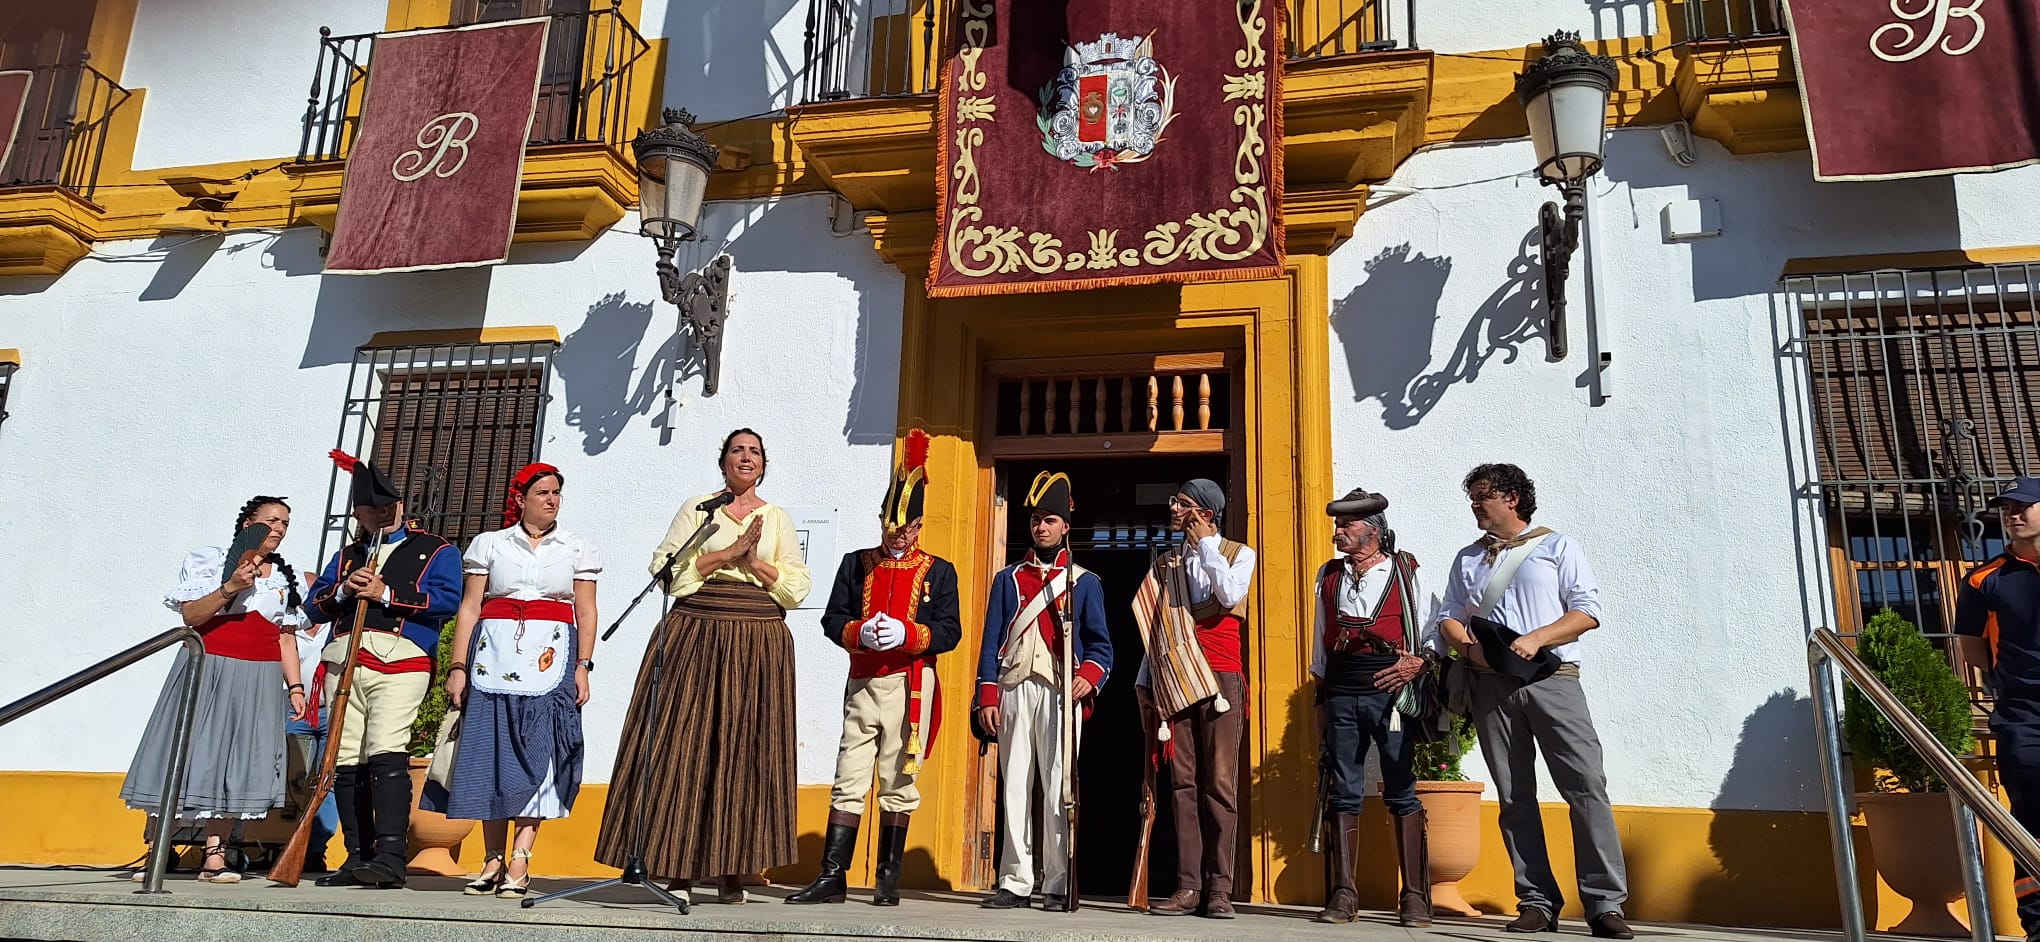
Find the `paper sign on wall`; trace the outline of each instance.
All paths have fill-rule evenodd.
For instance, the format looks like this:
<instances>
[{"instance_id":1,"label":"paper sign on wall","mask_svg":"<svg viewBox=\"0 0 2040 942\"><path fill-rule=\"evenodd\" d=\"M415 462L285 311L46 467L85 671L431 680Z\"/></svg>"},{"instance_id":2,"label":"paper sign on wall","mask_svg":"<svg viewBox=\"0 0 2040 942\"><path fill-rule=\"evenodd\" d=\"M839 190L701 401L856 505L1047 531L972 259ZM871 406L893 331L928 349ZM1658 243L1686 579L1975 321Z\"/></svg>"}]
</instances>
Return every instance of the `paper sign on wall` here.
<instances>
[{"instance_id":1,"label":"paper sign on wall","mask_svg":"<svg viewBox=\"0 0 2040 942\"><path fill-rule=\"evenodd\" d=\"M796 531L802 552L815 586L822 591L811 591L799 608L806 609L822 609L827 607L829 592L823 586L832 580L840 555L835 548L837 508L803 507L785 507Z\"/></svg>"}]
</instances>

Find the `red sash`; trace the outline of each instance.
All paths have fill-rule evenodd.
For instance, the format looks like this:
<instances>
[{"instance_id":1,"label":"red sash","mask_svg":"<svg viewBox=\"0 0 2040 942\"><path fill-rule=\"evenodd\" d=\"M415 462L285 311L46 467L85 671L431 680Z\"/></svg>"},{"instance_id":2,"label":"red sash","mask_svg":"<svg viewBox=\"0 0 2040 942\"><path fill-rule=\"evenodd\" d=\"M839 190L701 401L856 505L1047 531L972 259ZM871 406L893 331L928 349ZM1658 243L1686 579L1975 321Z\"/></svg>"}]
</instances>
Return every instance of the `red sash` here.
<instances>
[{"instance_id":1,"label":"red sash","mask_svg":"<svg viewBox=\"0 0 2040 942\"><path fill-rule=\"evenodd\" d=\"M281 630L267 618L253 611L238 614L217 616L198 627L206 653L239 660L260 661L280 661L282 657Z\"/></svg>"},{"instance_id":2,"label":"red sash","mask_svg":"<svg viewBox=\"0 0 2040 942\"><path fill-rule=\"evenodd\" d=\"M553 599L522 600L506 597L487 598L483 603L480 612L480 618L521 621L538 620L559 622L570 625L575 623L574 607L571 602Z\"/></svg>"}]
</instances>

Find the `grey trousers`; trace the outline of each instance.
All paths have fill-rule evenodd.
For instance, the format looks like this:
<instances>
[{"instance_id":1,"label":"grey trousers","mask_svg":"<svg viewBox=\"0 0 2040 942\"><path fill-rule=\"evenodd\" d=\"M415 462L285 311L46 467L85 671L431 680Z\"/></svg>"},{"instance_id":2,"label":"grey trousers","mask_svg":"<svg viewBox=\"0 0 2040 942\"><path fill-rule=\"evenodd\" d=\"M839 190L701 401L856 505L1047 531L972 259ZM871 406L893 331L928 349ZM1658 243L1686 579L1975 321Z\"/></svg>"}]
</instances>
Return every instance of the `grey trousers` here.
<instances>
[{"instance_id":1,"label":"grey trousers","mask_svg":"<svg viewBox=\"0 0 2040 942\"><path fill-rule=\"evenodd\" d=\"M1500 802L1499 824L1514 872L1519 908L1534 907L1556 917L1565 900L1551 869L1538 799L1535 765L1540 748L1553 780L1570 811L1579 891L1589 919L1610 912L1620 913L1627 898L1626 867L1607 792L1601 748L1577 673L1569 670L1529 685L1497 673L1477 673L1472 706L1479 741Z\"/></svg>"}]
</instances>

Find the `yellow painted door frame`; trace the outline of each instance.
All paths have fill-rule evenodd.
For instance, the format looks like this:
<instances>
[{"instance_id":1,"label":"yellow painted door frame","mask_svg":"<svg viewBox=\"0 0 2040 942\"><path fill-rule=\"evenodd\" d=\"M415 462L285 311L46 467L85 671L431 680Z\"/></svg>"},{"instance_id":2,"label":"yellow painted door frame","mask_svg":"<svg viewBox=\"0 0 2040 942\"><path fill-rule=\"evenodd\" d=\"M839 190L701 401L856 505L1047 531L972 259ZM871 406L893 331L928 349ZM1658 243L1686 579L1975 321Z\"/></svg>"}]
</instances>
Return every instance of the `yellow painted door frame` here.
<instances>
[{"instance_id":1,"label":"yellow painted door frame","mask_svg":"<svg viewBox=\"0 0 2040 942\"><path fill-rule=\"evenodd\" d=\"M945 726L921 785L924 803L908 847L932 860L934 874L907 874L913 882L962 888L971 760L977 747L968 729L990 556L998 550L991 529L995 480L982 399L987 361L1022 358L1240 350L1240 400L1234 407L1244 454L1235 455L1245 505L1244 536L1261 557L1252 597L1251 688L1243 851L1238 889L1253 901L1312 902L1323 900L1322 861L1305 850L1315 796L1317 737L1307 688L1311 596L1305 583L1328 552L1322 514L1331 489L1328 298L1324 255L1292 256L1283 279L1135 287L1062 294L931 300L922 288L927 250L912 254L894 242L887 253L906 275L899 395L899 428L924 427L933 438L923 543L958 566L966 639L957 652L939 661Z\"/></svg>"}]
</instances>

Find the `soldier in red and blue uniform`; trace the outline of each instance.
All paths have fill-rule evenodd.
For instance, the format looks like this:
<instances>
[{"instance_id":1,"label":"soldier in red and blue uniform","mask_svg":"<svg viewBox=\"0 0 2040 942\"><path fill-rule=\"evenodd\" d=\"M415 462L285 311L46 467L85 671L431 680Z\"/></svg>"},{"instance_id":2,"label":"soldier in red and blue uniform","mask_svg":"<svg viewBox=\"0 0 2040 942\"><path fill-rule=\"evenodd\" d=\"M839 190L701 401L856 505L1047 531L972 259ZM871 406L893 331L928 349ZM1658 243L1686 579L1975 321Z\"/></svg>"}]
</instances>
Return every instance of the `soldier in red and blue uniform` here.
<instances>
[{"instance_id":1,"label":"soldier in red and blue uniform","mask_svg":"<svg viewBox=\"0 0 2040 942\"><path fill-rule=\"evenodd\" d=\"M1999 513L2007 546L2002 553L1966 574L1958 594L1955 630L1969 662L1984 666L1996 699L1989 725L1996 739L1997 768L2014 817L2030 832L2040 833L2040 477L2021 476L1989 502ZM2015 892L2018 911L2028 942L2040 942L2040 880L2021 865L2016 871Z\"/></svg>"},{"instance_id":2,"label":"soldier in red and blue uniform","mask_svg":"<svg viewBox=\"0 0 2040 942\"><path fill-rule=\"evenodd\" d=\"M1076 761L1062 746L1062 707L1065 696L1073 697L1086 716L1112 665L1112 648L1099 577L1073 564L1067 546L1073 502L1067 474L1042 472L1031 485L1026 503L1033 548L1024 560L997 573L990 590L980 656L975 722L998 741L1004 825L998 892L980 904L987 908L1019 908L1029 905L1034 882L1033 794L1038 779L1044 812L1042 878L1045 909L1067 908L1070 846L1069 820L1063 812L1063 763ZM1071 632L1075 667L1066 678L1060 655L1064 631Z\"/></svg>"},{"instance_id":3,"label":"soldier in red and blue uniform","mask_svg":"<svg viewBox=\"0 0 2040 942\"><path fill-rule=\"evenodd\" d=\"M347 652L358 601L367 600L357 665L344 716L333 716L339 739L334 790L347 857L339 869L315 882L322 886L403 887L408 859L407 831L412 798L408 764L412 726L434 676L434 662L442 630L458 609L462 594L461 554L448 540L408 525L400 492L377 467L336 450L330 456L349 475L353 513L362 537L341 547L314 583L305 609L314 622L335 624L333 639L323 654L330 683L336 683ZM370 545L377 546L376 565L368 567Z\"/></svg>"},{"instance_id":4,"label":"soldier in red and blue uniform","mask_svg":"<svg viewBox=\"0 0 2040 942\"><path fill-rule=\"evenodd\" d=\"M847 897L847 875L869 791L877 781L880 824L873 905L896 905L910 816L922 803L917 783L939 725L940 699L936 679L936 658L958 646L961 632L956 570L952 563L922 550L919 544L928 480L926 469L929 437L917 428L906 436L904 454L880 508L881 545L844 555L821 623L827 638L849 651L850 665L844 704L845 717L826 832L821 873L810 886L785 898L789 904L840 903Z\"/></svg>"}]
</instances>

